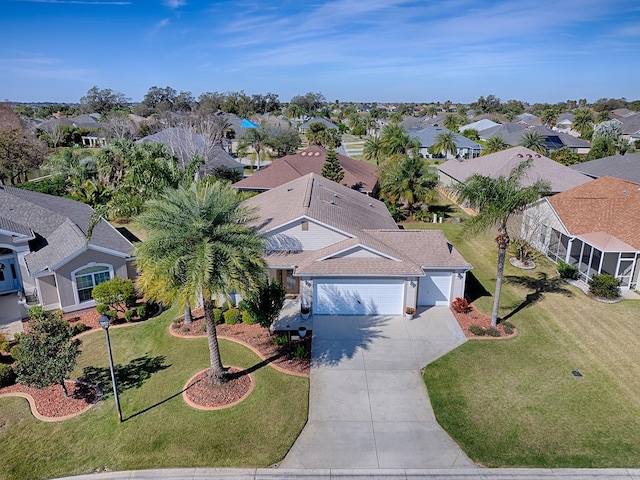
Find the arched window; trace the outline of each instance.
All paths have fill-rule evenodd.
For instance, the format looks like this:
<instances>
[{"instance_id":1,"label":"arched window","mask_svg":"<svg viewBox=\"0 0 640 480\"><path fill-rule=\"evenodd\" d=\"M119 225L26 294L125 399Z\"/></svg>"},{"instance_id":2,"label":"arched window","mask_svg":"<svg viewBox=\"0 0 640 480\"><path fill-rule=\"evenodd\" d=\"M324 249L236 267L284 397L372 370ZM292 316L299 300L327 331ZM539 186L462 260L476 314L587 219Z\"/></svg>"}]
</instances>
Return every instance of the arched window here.
<instances>
[{"instance_id":1,"label":"arched window","mask_svg":"<svg viewBox=\"0 0 640 480\"><path fill-rule=\"evenodd\" d=\"M111 268L107 265L96 265L81 269L75 272L74 277L79 301L82 302L92 300L92 291L95 286L111 279Z\"/></svg>"}]
</instances>

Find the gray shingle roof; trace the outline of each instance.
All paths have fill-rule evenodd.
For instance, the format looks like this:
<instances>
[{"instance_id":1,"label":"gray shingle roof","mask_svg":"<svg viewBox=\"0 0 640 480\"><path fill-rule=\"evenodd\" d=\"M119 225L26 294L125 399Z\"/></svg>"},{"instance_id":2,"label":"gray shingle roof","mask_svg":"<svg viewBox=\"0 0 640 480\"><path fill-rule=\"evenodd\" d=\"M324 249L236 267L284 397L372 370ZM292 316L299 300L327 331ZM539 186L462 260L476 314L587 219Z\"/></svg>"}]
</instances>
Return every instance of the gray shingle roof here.
<instances>
[{"instance_id":1,"label":"gray shingle roof","mask_svg":"<svg viewBox=\"0 0 640 480\"><path fill-rule=\"evenodd\" d=\"M417 130L408 130L408 134L413 138L418 139L422 148L427 148L436 143L436 137L440 134L446 132L452 132L444 127L427 127ZM455 143L458 148L468 148L478 150L482 150L482 146L479 144L459 134L455 133Z\"/></svg>"},{"instance_id":2,"label":"gray shingle roof","mask_svg":"<svg viewBox=\"0 0 640 480\"><path fill-rule=\"evenodd\" d=\"M594 178L609 176L636 183L640 183L640 153L628 153L624 155L618 154L570 166L569 168L577 171Z\"/></svg>"},{"instance_id":3,"label":"gray shingle roof","mask_svg":"<svg viewBox=\"0 0 640 480\"><path fill-rule=\"evenodd\" d=\"M5 186L0 188L0 225L19 227L11 230L23 235L27 232L33 231L37 238L31 244L31 251L25 258L30 273L35 273L46 267L51 267L63 261L72 254L85 246L85 237L90 218L93 211L88 205L64 198ZM95 227L92 234L90 245L115 251L128 256L132 254L133 245L103 219Z\"/></svg>"},{"instance_id":4,"label":"gray shingle roof","mask_svg":"<svg viewBox=\"0 0 640 480\"><path fill-rule=\"evenodd\" d=\"M460 182L464 182L469 176L476 173L494 178L501 176L507 176L520 163L531 157L532 165L526 172L522 182L522 186L529 186L541 179L549 180L551 187L551 192L560 192L588 182L590 178L556 162L527 148L519 146L466 161L450 160L437 166L439 171Z\"/></svg>"}]
</instances>

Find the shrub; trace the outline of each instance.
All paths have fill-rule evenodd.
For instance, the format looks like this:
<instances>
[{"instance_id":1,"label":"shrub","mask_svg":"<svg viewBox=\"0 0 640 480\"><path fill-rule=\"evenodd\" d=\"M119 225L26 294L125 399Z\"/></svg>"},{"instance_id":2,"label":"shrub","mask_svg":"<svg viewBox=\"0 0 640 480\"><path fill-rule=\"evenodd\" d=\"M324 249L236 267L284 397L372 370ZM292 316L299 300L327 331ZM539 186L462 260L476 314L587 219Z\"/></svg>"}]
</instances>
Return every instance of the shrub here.
<instances>
[{"instance_id":1,"label":"shrub","mask_svg":"<svg viewBox=\"0 0 640 480\"><path fill-rule=\"evenodd\" d=\"M309 352L307 350L303 345L297 345L294 351L293 352L293 356L296 358L300 359L305 358L307 357Z\"/></svg>"},{"instance_id":2,"label":"shrub","mask_svg":"<svg viewBox=\"0 0 640 480\"><path fill-rule=\"evenodd\" d=\"M240 321L240 311L236 308L232 308L226 311L225 311L223 315L225 323L229 325L234 325L239 323Z\"/></svg>"},{"instance_id":3,"label":"shrub","mask_svg":"<svg viewBox=\"0 0 640 480\"><path fill-rule=\"evenodd\" d=\"M7 351L10 347L10 343L7 339L4 333L0 332L0 350L5 351Z\"/></svg>"},{"instance_id":4,"label":"shrub","mask_svg":"<svg viewBox=\"0 0 640 480\"><path fill-rule=\"evenodd\" d=\"M285 335L278 335L273 338L273 341L274 345L279 346L286 346L289 342L288 337L285 333Z\"/></svg>"},{"instance_id":5,"label":"shrub","mask_svg":"<svg viewBox=\"0 0 640 480\"><path fill-rule=\"evenodd\" d=\"M269 283L265 282L260 284L257 288L250 292L246 300L246 309L257 322L264 328L269 328L273 322L277 319L284 304L285 296L285 290L281 283L277 282Z\"/></svg>"},{"instance_id":6,"label":"shrub","mask_svg":"<svg viewBox=\"0 0 640 480\"><path fill-rule=\"evenodd\" d=\"M238 308L242 311L243 311L247 310L248 306L248 302L245 300L240 300L242 301L238 302Z\"/></svg>"},{"instance_id":7,"label":"shrub","mask_svg":"<svg viewBox=\"0 0 640 480\"><path fill-rule=\"evenodd\" d=\"M146 319L148 312L148 308L146 303L143 303L136 307L136 313L138 317L142 320Z\"/></svg>"},{"instance_id":8,"label":"shrub","mask_svg":"<svg viewBox=\"0 0 640 480\"><path fill-rule=\"evenodd\" d=\"M490 327L485 330L485 334L492 337L500 337L500 333L497 329L493 327Z\"/></svg>"},{"instance_id":9,"label":"shrub","mask_svg":"<svg viewBox=\"0 0 640 480\"><path fill-rule=\"evenodd\" d=\"M106 314L108 313L110 309L109 305L105 304L97 304L96 307L96 311L100 314Z\"/></svg>"},{"instance_id":10,"label":"shrub","mask_svg":"<svg viewBox=\"0 0 640 480\"><path fill-rule=\"evenodd\" d=\"M224 302L223 302L220 308L222 310L223 314L231 308L231 306L230 302L226 301Z\"/></svg>"},{"instance_id":11,"label":"shrub","mask_svg":"<svg viewBox=\"0 0 640 480\"><path fill-rule=\"evenodd\" d=\"M18 358L19 352L19 344L15 344L17 345L12 346L9 353L14 360Z\"/></svg>"},{"instance_id":12,"label":"shrub","mask_svg":"<svg viewBox=\"0 0 640 480\"><path fill-rule=\"evenodd\" d=\"M470 312L471 308L468 301L464 298L460 297L456 297L454 301L452 302L451 307L455 313L465 313Z\"/></svg>"},{"instance_id":13,"label":"shrub","mask_svg":"<svg viewBox=\"0 0 640 480\"><path fill-rule=\"evenodd\" d=\"M414 315L415 313L415 308L411 307L407 307L405 310L406 314L409 315Z\"/></svg>"},{"instance_id":14,"label":"shrub","mask_svg":"<svg viewBox=\"0 0 640 480\"><path fill-rule=\"evenodd\" d=\"M41 320L47 318L47 314L44 309L43 307L38 305L39 306L36 306L30 307L28 312L30 320Z\"/></svg>"},{"instance_id":15,"label":"shrub","mask_svg":"<svg viewBox=\"0 0 640 480\"><path fill-rule=\"evenodd\" d=\"M74 336L79 334L89 329L89 327L83 323L82 322L78 322L72 326L72 332Z\"/></svg>"},{"instance_id":16,"label":"shrub","mask_svg":"<svg viewBox=\"0 0 640 480\"><path fill-rule=\"evenodd\" d=\"M213 308L213 314L214 324L217 325L222 323L223 319L223 310L219 308L215 308L214 310Z\"/></svg>"},{"instance_id":17,"label":"shrub","mask_svg":"<svg viewBox=\"0 0 640 480\"><path fill-rule=\"evenodd\" d=\"M242 314L242 321L243 323L248 325L252 325L256 323L256 321L252 315L247 311L243 311Z\"/></svg>"},{"instance_id":18,"label":"shrub","mask_svg":"<svg viewBox=\"0 0 640 480\"><path fill-rule=\"evenodd\" d=\"M126 322L130 322L132 321L134 316L136 313L136 311L134 310L126 310L124 313L124 320L125 318Z\"/></svg>"},{"instance_id":19,"label":"shrub","mask_svg":"<svg viewBox=\"0 0 640 480\"><path fill-rule=\"evenodd\" d=\"M503 325L503 330L506 335L511 335L514 331L513 326Z\"/></svg>"},{"instance_id":20,"label":"shrub","mask_svg":"<svg viewBox=\"0 0 640 480\"><path fill-rule=\"evenodd\" d=\"M125 312L127 308L135 306L137 300L134 286L132 281L128 279L126 280L119 277L114 277L113 279L100 283L93 288L91 295L94 300L99 303L107 304L112 308L117 311Z\"/></svg>"},{"instance_id":21,"label":"shrub","mask_svg":"<svg viewBox=\"0 0 640 480\"><path fill-rule=\"evenodd\" d=\"M0 388L12 385L16 382L16 375L11 365L5 364L0 364Z\"/></svg>"},{"instance_id":22,"label":"shrub","mask_svg":"<svg viewBox=\"0 0 640 480\"><path fill-rule=\"evenodd\" d=\"M207 329L207 327L206 322L202 322L202 323L200 327L200 331L204 333L206 333Z\"/></svg>"},{"instance_id":23,"label":"shrub","mask_svg":"<svg viewBox=\"0 0 640 480\"><path fill-rule=\"evenodd\" d=\"M560 259L557 264L557 270L561 278L572 279L578 279L579 273L578 267L575 265L571 265Z\"/></svg>"},{"instance_id":24,"label":"shrub","mask_svg":"<svg viewBox=\"0 0 640 480\"><path fill-rule=\"evenodd\" d=\"M502 328L515 328L513 324L509 321L507 320L499 323L504 327Z\"/></svg>"},{"instance_id":25,"label":"shrub","mask_svg":"<svg viewBox=\"0 0 640 480\"><path fill-rule=\"evenodd\" d=\"M485 330L481 327L477 325L472 325L469 327L469 331L473 334L477 336L484 336L485 334Z\"/></svg>"},{"instance_id":26,"label":"shrub","mask_svg":"<svg viewBox=\"0 0 640 480\"><path fill-rule=\"evenodd\" d=\"M595 274L589 281L589 290L594 296L607 299L617 299L620 295L620 281L611 275L607 274Z\"/></svg>"},{"instance_id":27,"label":"shrub","mask_svg":"<svg viewBox=\"0 0 640 480\"><path fill-rule=\"evenodd\" d=\"M413 213L412 216L415 221L428 222L430 218L430 213L426 210L418 210Z\"/></svg>"}]
</instances>

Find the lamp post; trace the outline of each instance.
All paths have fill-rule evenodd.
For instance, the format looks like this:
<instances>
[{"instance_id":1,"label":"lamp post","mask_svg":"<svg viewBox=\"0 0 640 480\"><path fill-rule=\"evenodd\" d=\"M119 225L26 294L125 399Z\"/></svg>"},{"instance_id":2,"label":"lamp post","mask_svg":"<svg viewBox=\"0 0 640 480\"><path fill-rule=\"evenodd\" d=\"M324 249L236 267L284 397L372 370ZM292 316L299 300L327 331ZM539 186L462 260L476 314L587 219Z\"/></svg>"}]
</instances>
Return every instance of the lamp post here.
<instances>
[{"instance_id":1,"label":"lamp post","mask_svg":"<svg viewBox=\"0 0 640 480\"><path fill-rule=\"evenodd\" d=\"M110 324L110 317L103 313L99 318L99 323L101 327L105 330L109 360L110 370L112 382L115 401L116 406L118 414L118 421L122 423L122 418L118 395L116 380L114 370L113 360L112 356L109 333L108 329Z\"/></svg>"}]
</instances>

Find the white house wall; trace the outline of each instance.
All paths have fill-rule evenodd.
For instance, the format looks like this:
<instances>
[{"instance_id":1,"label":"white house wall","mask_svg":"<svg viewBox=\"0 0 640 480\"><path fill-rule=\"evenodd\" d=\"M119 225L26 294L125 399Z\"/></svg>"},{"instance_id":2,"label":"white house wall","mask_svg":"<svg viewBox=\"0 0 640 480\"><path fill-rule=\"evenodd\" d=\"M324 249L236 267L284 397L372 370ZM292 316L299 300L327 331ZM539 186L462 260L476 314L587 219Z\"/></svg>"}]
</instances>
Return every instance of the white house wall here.
<instances>
[{"instance_id":1,"label":"white house wall","mask_svg":"<svg viewBox=\"0 0 640 480\"><path fill-rule=\"evenodd\" d=\"M569 233L562 224L549 203L544 199L528 207L523 216L522 229L521 234L523 238L529 238L530 243L538 250L546 254L547 247L549 244L551 228L565 235L569 235ZM525 225L538 230L534 235L530 235L526 230Z\"/></svg>"},{"instance_id":2,"label":"white house wall","mask_svg":"<svg viewBox=\"0 0 640 480\"><path fill-rule=\"evenodd\" d=\"M305 250L319 250L349 238L348 236L311 221L307 221L308 226L308 230L303 230L303 221L298 221L268 233L267 238L271 245L278 245L283 247L282 250L298 251ZM285 248L289 246L294 248Z\"/></svg>"},{"instance_id":3,"label":"white house wall","mask_svg":"<svg viewBox=\"0 0 640 480\"><path fill-rule=\"evenodd\" d=\"M464 298L465 287L466 279L466 271L459 271L452 274L452 286L450 298L450 303L458 297Z\"/></svg>"}]
</instances>

